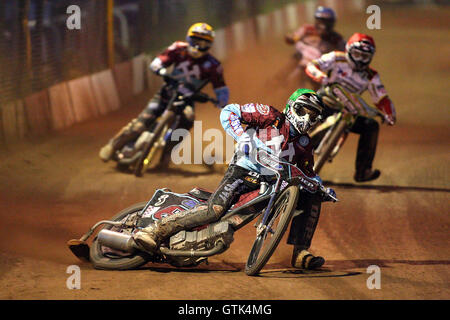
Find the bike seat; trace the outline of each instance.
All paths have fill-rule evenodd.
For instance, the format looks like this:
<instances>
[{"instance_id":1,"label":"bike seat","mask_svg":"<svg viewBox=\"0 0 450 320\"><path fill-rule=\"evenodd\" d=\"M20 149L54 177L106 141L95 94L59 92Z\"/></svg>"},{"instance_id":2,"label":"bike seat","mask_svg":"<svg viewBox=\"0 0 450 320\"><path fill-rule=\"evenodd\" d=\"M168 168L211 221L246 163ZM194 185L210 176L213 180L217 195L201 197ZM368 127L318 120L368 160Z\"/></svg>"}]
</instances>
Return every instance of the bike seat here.
<instances>
[{"instance_id":1,"label":"bike seat","mask_svg":"<svg viewBox=\"0 0 450 320\"><path fill-rule=\"evenodd\" d=\"M207 190L196 187L194 188L188 192L188 194L198 199L207 201L211 196L212 194L212 192L207 191Z\"/></svg>"}]
</instances>

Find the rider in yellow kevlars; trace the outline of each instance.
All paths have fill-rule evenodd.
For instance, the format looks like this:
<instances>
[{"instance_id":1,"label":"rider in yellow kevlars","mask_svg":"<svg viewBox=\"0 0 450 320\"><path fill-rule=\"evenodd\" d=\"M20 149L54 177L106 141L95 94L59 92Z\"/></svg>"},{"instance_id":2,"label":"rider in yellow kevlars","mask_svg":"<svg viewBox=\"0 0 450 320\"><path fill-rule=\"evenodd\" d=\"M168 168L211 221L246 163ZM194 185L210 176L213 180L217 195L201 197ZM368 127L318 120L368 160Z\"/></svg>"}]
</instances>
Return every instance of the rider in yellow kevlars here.
<instances>
[{"instance_id":1,"label":"rider in yellow kevlars","mask_svg":"<svg viewBox=\"0 0 450 320\"><path fill-rule=\"evenodd\" d=\"M345 52L339 51L333 51L323 55L318 59L311 61L306 68L306 73L315 81L323 86L328 84L337 83L352 93L362 94L366 90L368 90L375 106L385 114L385 121L390 125L394 125L396 121L396 114L394 105L388 96L377 72L369 66L375 52L375 42L371 36L359 33L354 33L347 42ZM379 169L372 169L372 165L375 155L378 137L379 126L377 121L363 116L359 116L352 127L351 131L360 135L357 152L356 161L356 171L354 177L355 181L360 182L370 181L378 178L381 173Z\"/></svg>"}]
</instances>

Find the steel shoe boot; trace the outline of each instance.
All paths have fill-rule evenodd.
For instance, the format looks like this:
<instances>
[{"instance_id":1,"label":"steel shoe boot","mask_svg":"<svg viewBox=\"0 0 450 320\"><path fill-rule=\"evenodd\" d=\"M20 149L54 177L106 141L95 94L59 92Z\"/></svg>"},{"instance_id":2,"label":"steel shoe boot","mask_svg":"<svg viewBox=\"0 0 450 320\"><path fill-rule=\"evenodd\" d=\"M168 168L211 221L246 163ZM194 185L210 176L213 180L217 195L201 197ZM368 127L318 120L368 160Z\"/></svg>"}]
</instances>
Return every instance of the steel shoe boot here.
<instances>
[{"instance_id":1,"label":"steel shoe boot","mask_svg":"<svg viewBox=\"0 0 450 320\"><path fill-rule=\"evenodd\" d=\"M114 152L114 149L111 142L110 142L104 146L100 149L99 156L102 161L106 162L110 160L111 160L112 157Z\"/></svg>"},{"instance_id":2,"label":"steel shoe boot","mask_svg":"<svg viewBox=\"0 0 450 320\"><path fill-rule=\"evenodd\" d=\"M315 256L308 251L307 250L303 250L299 251L294 248L294 251L291 262L292 267L300 269L313 270L320 268L325 262L324 258L320 256Z\"/></svg>"},{"instance_id":3,"label":"steel shoe boot","mask_svg":"<svg viewBox=\"0 0 450 320\"><path fill-rule=\"evenodd\" d=\"M153 225L151 226L143 229L134 234L133 238L136 243L137 244L144 249L144 250L152 253L156 251L159 246L160 239L159 238L156 231L157 227L155 228Z\"/></svg>"},{"instance_id":4,"label":"steel shoe boot","mask_svg":"<svg viewBox=\"0 0 450 320\"><path fill-rule=\"evenodd\" d=\"M354 177L354 180L357 182L364 182L371 181L377 179L380 175L381 174L380 170L376 169L375 170L367 169L362 171L357 171Z\"/></svg>"}]
</instances>

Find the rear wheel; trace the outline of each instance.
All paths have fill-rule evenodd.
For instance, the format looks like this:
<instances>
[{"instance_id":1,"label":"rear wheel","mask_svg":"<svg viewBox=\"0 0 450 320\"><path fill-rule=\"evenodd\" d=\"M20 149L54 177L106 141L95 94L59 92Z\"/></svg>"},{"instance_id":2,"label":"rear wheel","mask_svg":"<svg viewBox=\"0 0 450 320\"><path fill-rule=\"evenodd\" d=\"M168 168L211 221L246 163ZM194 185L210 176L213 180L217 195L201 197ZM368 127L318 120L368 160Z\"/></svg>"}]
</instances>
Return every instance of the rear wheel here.
<instances>
[{"instance_id":1,"label":"rear wheel","mask_svg":"<svg viewBox=\"0 0 450 320\"><path fill-rule=\"evenodd\" d=\"M287 228L294 212L297 202L299 192L297 186L291 186L281 193L273 206L270 218L265 229L258 235L254 243L247 261L245 272L248 275L253 276L258 274L260 270L264 267L277 247Z\"/></svg>"},{"instance_id":2,"label":"rear wheel","mask_svg":"<svg viewBox=\"0 0 450 320\"><path fill-rule=\"evenodd\" d=\"M94 267L98 269L120 270L135 269L145 264L150 259L149 255L143 252L137 251L133 253L124 252L103 246L98 242L96 237L93 242L90 251L90 260ZM131 221L137 218L137 215L142 211L146 204L146 202L138 203L123 210L113 217L111 220L116 221ZM132 228L124 229L120 229L117 227L111 226L107 226L102 229L109 229L113 231L130 234L135 230Z\"/></svg>"}]
</instances>

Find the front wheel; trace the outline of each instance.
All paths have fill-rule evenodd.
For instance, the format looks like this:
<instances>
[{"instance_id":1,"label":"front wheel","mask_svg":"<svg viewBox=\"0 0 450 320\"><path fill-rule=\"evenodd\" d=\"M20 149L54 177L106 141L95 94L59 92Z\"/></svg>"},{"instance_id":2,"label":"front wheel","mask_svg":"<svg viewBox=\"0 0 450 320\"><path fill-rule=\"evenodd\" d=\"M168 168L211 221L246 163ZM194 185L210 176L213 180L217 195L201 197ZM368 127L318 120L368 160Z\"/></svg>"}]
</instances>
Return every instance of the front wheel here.
<instances>
[{"instance_id":1,"label":"front wheel","mask_svg":"<svg viewBox=\"0 0 450 320\"><path fill-rule=\"evenodd\" d=\"M325 163L330 157L336 145L344 132L347 124L345 120L340 120L338 124L331 130L333 130L321 148L320 152L317 156L317 160L315 161L314 168L314 173L319 174L321 169Z\"/></svg>"},{"instance_id":2,"label":"front wheel","mask_svg":"<svg viewBox=\"0 0 450 320\"><path fill-rule=\"evenodd\" d=\"M108 247L101 245L95 237L90 250L90 260L96 269L117 270L125 270L138 268L146 263L150 258L149 254L139 251L132 253L123 252L118 250L114 250ZM138 214L142 211L146 204L146 202L142 202L134 205L123 210L113 217L111 220L116 221L127 221L131 222L131 220L136 219ZM133 232L133 228L118 230L118 227L108 226L103 229L110 229L114 231L130 234Z\"/></svg>"},{"instance_id":3,"label":"front wheel","mask_svg":"<svg viewBox=\"0 0 450 320\"><path fill-rule=\"evenodd\" d=\"M284 234L285 233L296 207L299 192L297 186L291 186L281 193L272 208L268 222L264 230L257 237L254 243L247 261L245 272L247 275L252 276L257 275L266 264L277 247Z\"/></svg>"},{"instance_id":4,"label":"front wheel","mask_svg":"<svg viewBox=\"0 0 450 320\"><path fill-rule=\"evenodd\" d=\"M158 143L163 141L165 135L169 127L170 118L164 117L158 124L153 133L153 135L149 141L144 145L142 154L137 161L134 169L134 173L136 177L141 177L148 168L154 157L158 147Z\"/></svg>"}]
</instances>

